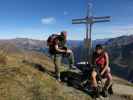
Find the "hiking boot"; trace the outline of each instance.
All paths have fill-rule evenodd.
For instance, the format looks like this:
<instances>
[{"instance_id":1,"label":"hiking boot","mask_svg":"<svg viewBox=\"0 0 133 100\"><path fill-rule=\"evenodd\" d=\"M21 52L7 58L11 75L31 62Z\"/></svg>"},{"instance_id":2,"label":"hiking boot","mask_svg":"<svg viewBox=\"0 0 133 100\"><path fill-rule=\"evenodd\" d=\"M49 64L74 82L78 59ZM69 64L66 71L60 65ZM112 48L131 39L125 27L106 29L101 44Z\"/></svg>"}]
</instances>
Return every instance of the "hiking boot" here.
<instances>
[{"instance_id":1,"label":"hiking boot","mask_svg":"<svg viewBox=\"0 0 133 100\"><path fill-rule=\"evenodd\" d=\"M93 90L93 97L95 98L99 98L100 97L100 93L99 92L98 87L94 87Z\"/></svg>"},{"instance_id":2,"label":"hiking boot","mask_svg":"<svg viewBox=\"0 0 133 100\"><path fill-rule=\"evenodd\" d=\"M105 87L102 92L102 96L104 97L108 97L108 91Z\"/></svg>"},{"instance_id":3,"label":"hiking boot","mask_svg":"<svg viewBox=\"0 0 133 100\"><path fill-rule=\"evenodd\" d=\"M108 93L111 95L115 94L114 93L112 86L114 85L111 85L108 90Z\"/></svg>"}]
</instances>

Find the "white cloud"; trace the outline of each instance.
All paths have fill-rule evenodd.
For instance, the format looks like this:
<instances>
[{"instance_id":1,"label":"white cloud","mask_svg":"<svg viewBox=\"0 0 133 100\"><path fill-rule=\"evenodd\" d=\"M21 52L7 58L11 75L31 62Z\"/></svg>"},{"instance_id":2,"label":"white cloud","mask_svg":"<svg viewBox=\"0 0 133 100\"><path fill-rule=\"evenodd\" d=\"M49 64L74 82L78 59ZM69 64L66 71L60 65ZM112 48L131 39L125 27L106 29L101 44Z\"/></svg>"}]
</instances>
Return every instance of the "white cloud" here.
<instances>
[{"instance_id":1,"label":"white cloud","mask_svg":"<svg viewBox=\"0 0 133 100\"><path fill-rule=\"evenodd\" d=\"M56 21L57 20L53 17L45 17L41 19L42 24L54 24Z\"/></svg>"}]
</instances>

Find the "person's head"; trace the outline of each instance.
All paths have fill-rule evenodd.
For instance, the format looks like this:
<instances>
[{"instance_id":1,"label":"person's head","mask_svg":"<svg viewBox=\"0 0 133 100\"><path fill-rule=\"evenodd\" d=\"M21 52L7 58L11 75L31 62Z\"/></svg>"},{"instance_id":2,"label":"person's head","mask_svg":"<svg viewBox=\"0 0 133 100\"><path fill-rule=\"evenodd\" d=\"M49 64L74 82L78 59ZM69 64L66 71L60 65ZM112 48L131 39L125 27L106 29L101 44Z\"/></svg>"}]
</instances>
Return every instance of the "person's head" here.
<instances>
[{"instance_id":1,"label":"person's head","mask_svg":"<svg viewBox=\"0 0 133 100\"><path fill-rule=\"evenodd\" d=\"M60 34L62 38L66 41L67 39L67 32L66 31L62 31Z\"/></svg>"},{"instance_id":2,"label":"person's head","mask_svg":"<svg viewBox=\"0 0 133 100\"><path fill-rule=\"evenodd\" d=\"M97 44L95 50L97 54L99 54L103 53L104 49L104 48L101 44Z\"/></svg>"}]
</instances>

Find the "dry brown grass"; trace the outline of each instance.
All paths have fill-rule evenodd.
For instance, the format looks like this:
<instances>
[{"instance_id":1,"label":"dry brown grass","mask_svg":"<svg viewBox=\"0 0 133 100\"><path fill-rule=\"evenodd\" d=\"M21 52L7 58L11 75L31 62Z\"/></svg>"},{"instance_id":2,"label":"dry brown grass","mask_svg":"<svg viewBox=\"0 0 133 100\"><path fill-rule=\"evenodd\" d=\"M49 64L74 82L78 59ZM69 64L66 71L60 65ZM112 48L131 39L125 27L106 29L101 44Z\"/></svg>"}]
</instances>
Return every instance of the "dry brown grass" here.
<instances>
[{"instance_id":1,"label":"dry brown grass","mask_svg":"<svg viewBox=\"0 0 133 100\"><path fill-rule=\"evenodd\" d=\"M0 66L0 100L82 100L90 100L90 97L82 92L74 89L70 87L65 86L59 83L51 76L46 72L42 72L33 67L34 64L38 64L50 71L52 71L53 67L51 60L44 55L40 53L34 52L24 52L26 53L18 54L8 54L8 58L7 62L8 64L4 67ZM25 60L31 63L26 63L22 62Z\"/></svg>"},{"instance_id":2,"label":"dry brown grass","mask_svg":"<svg viewBox=\"0 0 133 100\"><path fill-rule=\"evenodd\" d=\"M2 50L0 50L0 65L4 66L5 65L7 64L7 55L6 51Z\"/></svg>"}]
</instances>

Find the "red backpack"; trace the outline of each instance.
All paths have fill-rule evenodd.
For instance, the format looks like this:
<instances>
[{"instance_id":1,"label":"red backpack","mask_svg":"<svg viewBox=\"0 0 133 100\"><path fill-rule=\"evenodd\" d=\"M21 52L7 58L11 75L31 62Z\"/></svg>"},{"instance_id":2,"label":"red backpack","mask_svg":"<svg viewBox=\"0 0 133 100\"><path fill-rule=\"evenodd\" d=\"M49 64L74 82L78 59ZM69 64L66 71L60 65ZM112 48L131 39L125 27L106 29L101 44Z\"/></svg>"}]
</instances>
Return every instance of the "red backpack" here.
<instances>
[{"instance_id":1,"label":"red backpack","mask_svg":"<svg viewBox=\"0 0 133 100\"><path fill-rule=\"evenodd\" d=\"M56 39L60 36L56 34L52 34L52 35L48 37L47 42L47 46L52 47L50 46L54 46L54 43L55 39Z\"/></svg>"}]
</instances>

